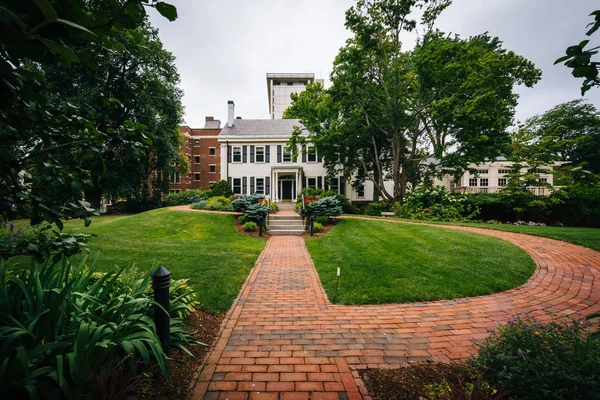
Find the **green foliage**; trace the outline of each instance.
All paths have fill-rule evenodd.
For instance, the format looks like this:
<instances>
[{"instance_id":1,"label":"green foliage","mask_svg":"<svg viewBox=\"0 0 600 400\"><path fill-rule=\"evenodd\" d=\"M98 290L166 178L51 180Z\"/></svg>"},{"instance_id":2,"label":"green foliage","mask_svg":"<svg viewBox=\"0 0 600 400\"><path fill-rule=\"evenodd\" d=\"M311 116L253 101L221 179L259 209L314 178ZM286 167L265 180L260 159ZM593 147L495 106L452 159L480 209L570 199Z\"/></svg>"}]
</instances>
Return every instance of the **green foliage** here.
<instances>
[{"instance_id":1,"label":"green foliage","mask_svg":"<svg viewBox=\"0 0 600 400\"><path fill-rule=\"evenodd\" d=\"M221 180L221 181L215 183L210 186L210 190L214 193L211 194L214 196L219 196L230 197L234 194L233 193L232 189L229 183L225 180Z\"/></svg>"},{"instance_id":2,"label":"green foliage","mask_svg":"<svg viewBox=\"0 0 600 400\"><path fill-rule=\"evenodd\" d=\"M471 361L473 367L481 371L487 380L500 384L514 399L556 399L595 398L600 395L600 341L589 340L589 332L583 324L575 321L567 322L551 322L547 324L539 324L532 318L517 316L507 324L501 325L479 345L479 352Z\"/></svg>"},{"instance_id":3,"label":"green foliage","mask_svg":"<svg viewBox=\"0 0 600 400\"><path fill-rule=\"evenodd\" d=\"M251 195L245 196L240 196L240 197L232 201L232 205L234 210L240 212L245 213L248 207L253 204L257 204L258 202L263 200L266 196L259 194L255 194Z\"/></svg>"},{"instance_id":4,"label":"green foliage","mask_svg":"<svg viewBox=\"0 0 600 400\"><path fill-rule=\"evenodd\" d=\"M156 361L166 378L166 357L156 336L152 319L154 303L147 293L150 279L149 273L134 283L129 291L121 292L118 280L124 269L94 278L95 267L87 269L85 258L76 266L66 259L59 265L32 263L30 268L23 268L0 261L0 306L2 322L0 329L0 383L8 398L75 398L86 397L95 391L91 378L98 375L102 380L110 379L115 366L125 366L134 372L138 361ZM195 342L182 327L185 321L175 316L171 321L174 346L182 348L184 344ZM180 298L174 300L176 314L192 303L188 290L184 289ZM183 284L179 284L176 290L181 291Z\"/></svg>"},{"instance_id":5,"label":"green foliage","mask_svg":"<svg viewBox=\"0 0 600 400\"><path fill-rule=\"evenodd\" d=\"M309 203L305 202L304 208L297 208L296 210L300 215L305 216L335 216L341 215L343 212L339 200L334 196L328 196L313 200L307 199Z\"/></svg>"},{"instance_id":6,"label":"green foliage","mask_svg":"<svg viewBox=\"0 0 600 400\"><path fill-rule=\"evenodd\" d=\"M183 205L187 204L196 203L202 200L206 200L214 196L213 192L209 190L204 191L200 189L192 189L190 190L186 190L178 193L174 193L170 194L165 198L165 202L166 206L170 206Z\"/></svg>"},{"instance_id":7,"label":"green foliage","mask_svg":"<svg viewBox=\"0 0 600 400\"><path fill-rule=\"evenodd\" d=\"M350 214L358 214L359 212L358 208L352 204L350 200L345 196L340 194L333 190L327 190L312 188L303 188L298 195L297 204L302 203L302 195L304 195L304 198L315 197L321 198L324 197L329 197L333 196L338 200L342 208L343 213Z\"/></svg>"},{"instance_id":8,"label":"green foliage","mask_svg":"<svg viewBox=\"0 0 600 400\"><path fill-rule=\"evenodd\" d=\"M264 224L266 221L266 217L269 212L277 210L277 206L272 202L267 201L264 195L256 194L246 196L241 196L231 202L234 210L245 214L246 219L255 223L260 223L261 217Z\"/></svg>"},{"instance_id":9,"label":"green foliage","mask_svg":"<svg viewBox=\"0 0 600 400\"><path fill-rule=\"evenodd\" d=\"M314 231L315 233L319 233L323 232L323 225L320 223L315 221L313 224Z\"/></svg>"},{"instance_id":10,"label":"green foliage","mask_svg":"<svg viewBox=\"0 0 600 400\"><path fill-rule=\"evenodd\" d=\"M365 215L376 216L380 216L382 212L390 211L390 204L384 201L380 201L378 202L373 202L369 203L364 212Z\"/></svg>"},{"instance_id":11,"label":"green foliage","mask_svg":"<svg viewBox=\"0 0 600 400\"><path fill-rule=\"evenodd\" d=\"M479 214L479 209L468 202L466 197L461 195L455 195L449 192L443 186L425 186L412 191L406 196L403 206L395 202L393 210L398 217L422 220L453 221L462 221L471 219Z\"/></svg>"},{"instance_id":12,"label":"green foliage","mask_svg":"<svg viewBox=\"0 0 600 400\"><path fill-rule=\"evenodd\" d=\"M249 205L246 210L245 215L249 220L258 223L262 217L263 225L266 221L266 217L269 212L270 208L266 206L259 203Z\"/></svg>"},{"instance_id":13,"label":"green foliage","mask_svg":"<svg viewBox=\"0 0 600 400\"><path fill-rule=\"evenodd\" d=\"M197 209L200 210L205 209L206 205L207 205L207 201L200 201L191 205L192 210L193 209Z\"/></svg>"},{"instance_id":14,"label":"green foliage","mask_svg":"<svg viewBox=\"0 0 600 400\"><path fill-rule=\"evenodd\" d=\"M54 224L64 218L83 218L89 224L89 217L94 214L93 208L78 201L86 196L95 208L99 199L97 170L122 167L121 160L134 154L140 156L144 150L156 144L157 126L146 125L148 114L172 124L171 115L177 115L177 109L158 109L157 101L169 93L158 90L162 82L158 68L153 71L156 79L136 88L136 92L146 96L115 99L114 94L122 95L118 85L136 84L145 65L125 62L121 65L130 74L103 81L103 86L93 84L95 77L108 72L104 67L114 59L120 57L136 60L136 55L144 52L158 58L157 48L150 49L144 33L147 7L173 8L162 2L130 1L126 5L116 0L88 3L75 3L65 0L51 1L13 1L3 4L0 37L3 55L0 61L0 140L4 145L4 155L0 160L0 215L3 220L12 220L20 209L30 209L32 225L44 221ZM124 114L119 104L137 98L147 112L133 117ZM79 92L82 97L62 95L57 101L54 90ZM61 72L63 85L51 86L50 82L58 82L52 75L52 70ZM105 118L108 113L120 114L121 118ZM70 74L87 69L90 74ZM115 174L105 179L119 179ZM178 78L176 74L164 80ZM111 151L113 158L106 162ZM84 75L90 82L80 79Z\"/></svg>"},{"instance_id":15,"label":"green foliage","mask_svg":"<svg viewBox=\"0 0 600 400\"><path fill-rule=\"evenodd\" d=\"M599 65L598 61L592 61L591 56L598 54L597 47L585 49L590 40L582 40L578 45L569 46L566 50L566 55L556 60L554 64L563 62L566 67L573 69L572 75L577 78L585 78L581 87L581 91L582 97L590 88L600 86L599 69ZM587 24L592 27L587 31L586 35L590 36L600 28L600 10L595 10L589 15L594 18L594 22Z\"/></svg>"},{"instance_id":16,"label":"green foliage","mask_svg":"<svg viewBox=\"0 0 600 400\"><path fill-rule=\"evenodd\" d=\"M561 203L554 204L552 208L552 215L554 220L565 225L577 226L600 227L600 186L594 186L583 184L578 184L562 188L560 192L564 193Z\"/></svg>"},{"instance_id":17,"label":"green foliage","mask_svg":"<svg viewBox=\"0 0 600 400\"><path fill-rule=\"evenodd\" d=\"M315 222L323 225L327 225L330 223L329 218L329 216L318 216L315 218Z\"/></svg>"},{"instance_id":18,"label":"green foliage","mask_svg":"<svg viewBox=\"0 0 600 400\"><path fill-rule=\"evenodd\" d=\"M243 229L247 232L252 232L256 231L257 227L257 224L254 222L250 221L245 223Z\"/></svg>"},{"instance_id":19,"label":"green foliage","mask_svg":"<svg viewBox=\"0 0 600 400\"><path fill-rule=\"evenodd\" d=\"M219 211L227 211L229 212L234 210L231 204L231 199L227 197L221 196L215 196L206 200L202 200L191 205L192 209Z\"/></svg>"},{"instance_id":20,"label":"green foliage","mask_svg":"<svg viewBox=\"0 0 600 400\"><path fill-rule=\"evenodd\" d=\"M243 225L247 222L249 222L249 219L244 215L242 215L237 218L237 222L239 225Z\"/></svg>"}]
</instances>

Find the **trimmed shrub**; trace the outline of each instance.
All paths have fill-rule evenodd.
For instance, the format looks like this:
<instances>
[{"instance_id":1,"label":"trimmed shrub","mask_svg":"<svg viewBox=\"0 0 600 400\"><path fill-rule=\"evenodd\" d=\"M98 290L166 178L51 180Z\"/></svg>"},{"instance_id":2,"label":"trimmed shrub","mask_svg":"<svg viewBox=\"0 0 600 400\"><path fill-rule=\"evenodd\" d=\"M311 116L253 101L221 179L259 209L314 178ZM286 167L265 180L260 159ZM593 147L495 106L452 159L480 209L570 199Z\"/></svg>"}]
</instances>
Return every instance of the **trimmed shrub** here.
<instances>
[{"instance_id":1,"label":"trimmed shrub","mask_svg":"<svg viewBox=\"0 0 600 400\"><path fill-rule=\"evenodd\" d=\"M323 225L320 223L315 221L313 224L314 228L314 232L317 233L323 232Z\"/></svg>"},{"instance_id":2,"label":"trimmed shrub","mask_svg":"<svg viewBox=\"0 0 600 400\"><path fill-rule=\"evenodd\" d=\"M467 196L453 194L449 192L442 186L436 186L432 187L425 187L419 188L411 192L405 197L405 201L403 205L395 203L392 208L395 214L401 218L407 218L420 220L457 221L471 220L479 214L479 209L468 202Z\"/></svg>"},{"instance_id":3,"label":"trimmed shrub","mask_svg":"<svg viewBox=\"0 0 600 400\"><path fill-rule=\"evenodd\" d=\"M315 218L315 222L317 222L323 225L325 225L329 224L329 216L318 216Z\"/></svg>"},{"instance_id":4,"label":"trimmed shrub","mask_svg":"<svg viewBox=\"0 0 600 400\"><path fill-rule=\"evenodd\" d=\"M223 206L231 205L232 201L230 198L223 196L214 196L208 199L207 198L207 202L212 203L217 203Z\"/></svg>"},{"instance_id":5,"label":"trimmed shrub","mask_svg":"<svg viewBox=\"0 0 600 400\"><path fill-rule=\"evenodd\" d=\"M266 217L269 212L270 208L262 205L262 204L257 203L251 205L246 209L245 216L251 221L258 223L262 217L264 224Z\"/></svg>"},{"instance_id":6,"label":"trimmed shrub","mask_svg":"<svg viewBox=\"0 0 600 400\"><path fill-rule=\"evenodd\" d=\"M190 189L177 193L173 193L166 196L165 201L165 206L172 206L189 204L199 202L197 201L205 200L213 196L212 191L209 190L205 191L198 189Z\"/></svg>"},{"instance_id":7,"label":"trimmed shrub","mask_svg":"<svg viewBox=\"0 0 600 400\"><path fill-rule=\"evenodd\" d=\"M580 322L553 322L546 324L539 324L532 318L518 316L507 324L501 325L479 345L479 352L469 363L482 373L486 380L497 384L514 399L574 399L597 398L600 393L600 340L590 340L588 328Z\"/></svg>"},{"instance_id":8,"label":"trimmed shrub","mask_svg":"<svg viewBox=\"0 0 600 400\"><path fill-rule=\"evenodd\" d=\"M252 232L256 231L257 227L257 224L254 222L250 221L245 223L243 229L247 232Z\"/></svg>"},{"instance_id":9,"label":"trimmed shrub","mask_svg":"<svg viewBox=\"0 0 600 400\"><path fill-rule=\"evenodd\" d=\"M219 196L230 197L234 194L233 193L232 189L229 183L225 180L221 180L221 181L215 183L210 186L210 190L212 191L212 195L215 196Z\"/></svg>"},{"instance_id":10,"label":"trimmed shrub","mask_svg":"<svg viewBox=\"0 0 600 400\"><path fill-rule=\"evenodd\" d=\"M367 207L364 212L365 215L376 216L380 216L382 212L390 211L391 207L387 202L383 201L380 201L376 202L371 202Z\"/></svg>"},{"instance_id":11,"label":"trimmed shrub","mask_svg":"<svg viewBox=\"0 0 600 400\"><path fill-rule=\"evenodd\" d=\"M343 211L337 198L333 196L323 197L323 198L314 200L309 198L305 199L305 207L297 207L296 210L300 215L304 216L308 216L312 215L316 216L336 216L341 215Z\"/></svg>"},{"instance_id":12,"label":"trimmed shrub","mask_svg":"<svg viewBox=\"0 0 600 400\"><path fill-rule=\"evenodd\" d=\"M244 215L242 215L237 218L237 222L239 225L243 225L247 222L249 222L249 219Z\"/></svg>"},{"instance_id":13,"label":"trimmed shrub","mask_svg":"<svg viewBox=\"0 0 600 400\"><path fill-rule=\"evenodd\" d=\"M191 208L194 209L198 209L200 210L205 209L207 202L208 201L199 201L199 202L192 204Z\"/></svg>"},{"instance_id":14,"label":"trimmed shrub","mask_svg":"<svg viewBox=\"0 0 600 400\"><path fill-rule=\"evenodd\" d=\"M557 196L563 194L562 198L563 203L555 205L552 209L553 218L557 221L567 225L594 227L600 227L600 187L582 184L578 184L566 187L553 194Z\"/></svg>"},{"instance_id":15,"label":"trimmed shrub","mask_svg":"<svg viewBox=\"0 0 600 400\"><path fill-rule=\"evenodd\" d=\"M255 204L264 199L264 195L256 194L252 194L254 195L241 196L231 202L232 206L234 210L240 212L245 213L247 209L250 205Z\"/></svg>"}]
</instances>

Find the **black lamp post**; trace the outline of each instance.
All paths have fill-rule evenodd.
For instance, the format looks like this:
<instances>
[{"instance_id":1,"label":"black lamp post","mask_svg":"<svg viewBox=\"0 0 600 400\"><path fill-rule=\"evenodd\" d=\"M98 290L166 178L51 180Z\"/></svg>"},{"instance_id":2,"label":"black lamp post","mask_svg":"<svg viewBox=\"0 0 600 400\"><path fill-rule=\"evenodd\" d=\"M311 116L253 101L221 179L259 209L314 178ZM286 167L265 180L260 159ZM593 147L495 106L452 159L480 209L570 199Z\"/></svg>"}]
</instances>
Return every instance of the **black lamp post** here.
<instances>
[{"instance_id":1,"label":"black lamp post","mask_svg":"<svg viewBox=\"0 0 600 400\"><path fill-rule=\"evenodd\" d=\"M156 305L154 306L156 331L165 354L169 355L171 346L170 341L170 317L169 290L171 282L171 272L162 266L160 266L152 275L152 284L154 292L154 299L162 308Z\"/></svg>"}]
</instances>

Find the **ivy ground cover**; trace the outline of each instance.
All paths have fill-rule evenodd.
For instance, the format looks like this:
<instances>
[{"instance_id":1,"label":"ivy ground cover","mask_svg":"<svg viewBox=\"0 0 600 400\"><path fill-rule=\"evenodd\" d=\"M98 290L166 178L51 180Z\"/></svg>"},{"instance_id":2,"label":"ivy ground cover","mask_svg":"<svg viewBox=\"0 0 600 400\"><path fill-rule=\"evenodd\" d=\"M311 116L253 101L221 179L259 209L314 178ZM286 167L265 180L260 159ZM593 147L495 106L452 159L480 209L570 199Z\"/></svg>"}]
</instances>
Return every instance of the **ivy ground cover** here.
<instances>
[{"instance_id":1,"label":"ivy ground cover","mask_svg":"<svg viewBox=\"0 0 600 400\"><path fill-rule=\"evenodd\" d=\"M409 225L380 221L347 219L342 221L327 235L317 239L307 240L306 244L330 300L335 303L348 304L372 304L426 301L485 295L510 289L525 283L535 270L535 263L524 250L503 240L467 232L417 225ZM336 274L338 266L342 270L336 294L337 279Z\"/></svg>"},{"instance_id":2,"label":"ivy ground cover","mask_svg":"<svg viewBox=\"0 0 600 400\"><path fill-rule=\"evenodd\" d=\"M82 221L73 221L68 223L66 228L80 228L79 232L97 235L89 239L90 258L96 257L100 270L108 271L114 269L116 265L137 266L142 272L154 266L163 265L172 272L172 279L190 278L190 284L197 293L201 309L208 313L227 312L266 242L261 239L254 239L235 231L233 216L224 214L198 213L160 209L140 214L124 216L105 216L94 219L90 227L84 229Z\"/></svg>"}]
</instances>

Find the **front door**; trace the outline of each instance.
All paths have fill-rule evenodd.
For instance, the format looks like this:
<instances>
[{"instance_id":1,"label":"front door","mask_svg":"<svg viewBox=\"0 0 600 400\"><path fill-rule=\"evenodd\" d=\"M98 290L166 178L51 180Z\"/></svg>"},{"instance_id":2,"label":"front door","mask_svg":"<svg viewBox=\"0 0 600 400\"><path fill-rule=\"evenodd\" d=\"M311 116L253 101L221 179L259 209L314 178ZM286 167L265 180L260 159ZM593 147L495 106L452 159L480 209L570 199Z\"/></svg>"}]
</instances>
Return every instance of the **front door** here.
<instances>
[{"instance_id":1,"label":"front door","mask_svg":"<svg viewBox=\"0 0 600 400\"><path fill-rule=\"evenodd\" d=\"M282 189L282 200L287 200L291 201L293 197L292 192L292 181L290 180L285 180L280 182L283 184L281 185Z\"/></svg>"}]
</instances>

